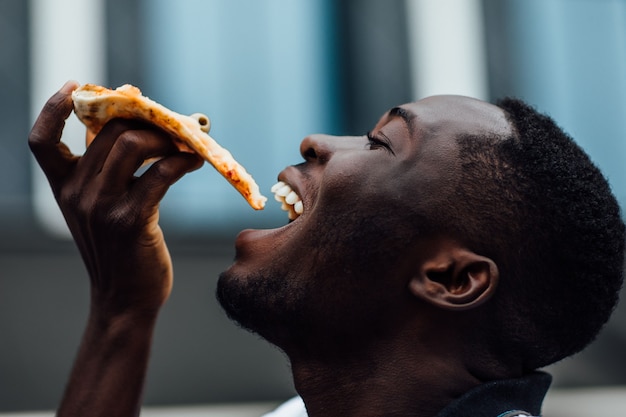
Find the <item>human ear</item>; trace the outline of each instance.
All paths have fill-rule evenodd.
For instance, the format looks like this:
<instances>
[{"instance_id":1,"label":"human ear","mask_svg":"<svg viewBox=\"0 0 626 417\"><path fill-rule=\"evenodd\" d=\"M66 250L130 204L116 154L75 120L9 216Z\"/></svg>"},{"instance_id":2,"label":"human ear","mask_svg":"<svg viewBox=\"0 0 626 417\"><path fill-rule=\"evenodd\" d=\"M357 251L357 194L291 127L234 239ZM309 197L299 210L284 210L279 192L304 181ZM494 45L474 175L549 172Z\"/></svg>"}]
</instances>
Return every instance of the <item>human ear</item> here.
<instances>
[{"instance_id":1,"label":"human ear","mask_svg":"<svg viewBox=\"0 0 626 417\"><path fill-rule=\"evenodd\" d=\"M444 245L429 256L419 265L418 271L409 282L409 289L412 294L438 307L450 310L464 310L477 307L489 299L495 291L499 278L499 271L494 261L487 257L482 256L455 244L451 245Z\"/></svg>"}]
</instances>

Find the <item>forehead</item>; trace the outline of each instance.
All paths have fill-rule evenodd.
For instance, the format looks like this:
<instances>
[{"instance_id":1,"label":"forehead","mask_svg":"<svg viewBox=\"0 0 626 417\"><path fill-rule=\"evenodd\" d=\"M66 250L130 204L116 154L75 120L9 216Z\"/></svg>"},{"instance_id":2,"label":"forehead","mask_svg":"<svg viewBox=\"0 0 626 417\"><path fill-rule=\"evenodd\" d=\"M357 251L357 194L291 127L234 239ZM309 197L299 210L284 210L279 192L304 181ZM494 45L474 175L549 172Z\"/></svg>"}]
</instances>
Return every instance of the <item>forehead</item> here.
<instances>
[{"instance_id":1,"label":"forehead","mask_svg":"<svg viewBox=\"0 0 626 417\"><path fill-rule=\"evenodd\" d=\"M512 133L512 128L505 115L504 111L495 105L479 100L462 96L446 95L442 96L434 96L399 106L414 115L413 126L422 131L455 134L493 134L507 136Z\"/></svg>"},{"instance_id":2,"label":"forehead","mask_svg":"<svg viewBox=\"0 0 626 417\"><path fill-rule=\"evenodd\" d=\"M406 199L410 206L418 210L423 209L430 213L434 213L441 208L446 206L453 197L460 174L460 152L458 139L464 135L480 137L487 136L509 137L513 130L502 109L486 102L462 96L433 96L419 101L402 105L391 110L382 117L374 132L381 131L391 140L396 156L404 161L401 173L394 174L394 183L403 188L402 196L414 196Z\"/></svg>"}]
</instances>

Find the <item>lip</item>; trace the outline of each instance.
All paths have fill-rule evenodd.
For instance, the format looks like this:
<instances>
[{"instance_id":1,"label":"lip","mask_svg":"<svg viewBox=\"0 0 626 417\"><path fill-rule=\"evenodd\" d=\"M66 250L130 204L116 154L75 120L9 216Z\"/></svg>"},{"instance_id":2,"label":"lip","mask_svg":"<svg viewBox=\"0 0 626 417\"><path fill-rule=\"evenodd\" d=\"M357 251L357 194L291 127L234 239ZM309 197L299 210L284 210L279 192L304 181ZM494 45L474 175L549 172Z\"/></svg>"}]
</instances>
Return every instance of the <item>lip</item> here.
<instances>
[{"instance_id":1,"label":"lip","mask_svg":"<svg viewBox=\"0 0 626 417\"><path fill-rule=\"evenodd\" d=\"M302 191L301 172L294 166L289 166L279 173L278 178L277 176L278 181L282 181L287 184L295 191L305 204L306 200L302 194L303 190Z\"/></svg>"},{"instance_id":2,"label":"lip","mask_svg":"<svg viewBox=\"0 0 626 417\"><path fill-rule=\"evenodd\" d=\"M294 226L297 219L277 228L261 229L244 229L237 234L234 245L235 247L235 259L239 260L247 258L251 250L258 254L259 252L254 250L254 248L260 249L264 253L272 253L275 251L277 242L284 242L288 233Z\"/></svg>"},{"instance_id":3,"label":"lip","mask_svg":"<svg viewBox=\"0 0 626 417\"><path fill-rule=\"evenodd\" d=\"M296 219L288 221L290 224L298 220L307 213L309 204L308 205L309 198L305 192L306 188L304 185L302 172L297 166L293 165L289 166L279 173L277 180L286 184L297 194L301 201L303 206L303 213L299 215Z\"/></svg>"},{"instance_id":4,"label":"lip","mask_svg":"<svg viewBox=\"0 0 626 417\"><path fill-rule=\"evenodd\" d=\"M277 228L269 229L245 229L240 232L236 237L235 246L237 253L241 252L243 248L246 244L266 238L270 238L273 236L278 234L290 225L289 224Z\"/></svg>"},{"instance_id":5,"label":"lip","mask_svg":"<svg viewBox=\"0 0 626 417\"><path fill-rule=\"evenodd\" d=\"M237 236L235 242L235 247L237 254L241 254L245 253L245 247L250 244L255 243L259 243L267 239L273 241L279 237L276 237L291 228L294 224L299 222L301 218L307 214L307 198L302 194L304 188L302 182L302 176L300 170L294 166L289 166L279 173L277 180L282 181L289 185L301 198L304 206L304 213L294 220L276 228L266 229L243 229Z\"/></svg>"}]
</instances>

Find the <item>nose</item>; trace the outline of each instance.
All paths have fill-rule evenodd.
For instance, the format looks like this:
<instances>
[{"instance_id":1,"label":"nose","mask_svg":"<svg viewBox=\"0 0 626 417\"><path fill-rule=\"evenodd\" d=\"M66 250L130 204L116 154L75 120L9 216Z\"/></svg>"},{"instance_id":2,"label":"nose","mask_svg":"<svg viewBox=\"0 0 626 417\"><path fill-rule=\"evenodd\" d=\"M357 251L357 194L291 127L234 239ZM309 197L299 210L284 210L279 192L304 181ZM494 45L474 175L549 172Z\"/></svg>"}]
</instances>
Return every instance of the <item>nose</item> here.
<instances>
[{"instance_id":1,"label":"nose","mask_svg":"<svg viewBox=\"0 0 626 417\"><path fill-rule=\"evenodd\" d=\"M317 162L323 164L329 160L335 152L345 150L358 149L362 148L365 141L363 137L341 136L343 137L319 134L307 136L301 143L300 148L300 152L303 158L308 162Z\"/></svg>"}]
</instances>

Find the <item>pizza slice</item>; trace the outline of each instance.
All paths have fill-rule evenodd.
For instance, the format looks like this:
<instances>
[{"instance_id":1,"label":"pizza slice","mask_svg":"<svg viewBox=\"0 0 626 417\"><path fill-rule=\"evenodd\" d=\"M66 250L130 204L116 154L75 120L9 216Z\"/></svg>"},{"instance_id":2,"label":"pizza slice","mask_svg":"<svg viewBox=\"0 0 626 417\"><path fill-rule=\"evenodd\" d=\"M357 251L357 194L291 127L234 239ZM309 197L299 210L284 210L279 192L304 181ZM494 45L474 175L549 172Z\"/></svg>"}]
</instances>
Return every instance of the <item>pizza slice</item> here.
<instances>
[{"instance_id":1,"label":"pizza slice","mask_svg":"<svg viewBox=\"0 0 626 417\"><path fill-rule=\"evenodd\" d=\"M172 111L143 95L137 87L126 84L114 90L92 84L84 84L73 92L74 111L77 116L87 127L86 141L88 146L96 135L108 121L115 118L140 119L156 125L172 135L177 146L181 151L195 152L212 165L232 186L236 188L253 208L257 210L263 209L267 199L260 192L258 186L252 177L233 157L230 152L219 145L208 133L210 126L209 118L201 114L187 116Z\"/></svg>"}]
</instances>

